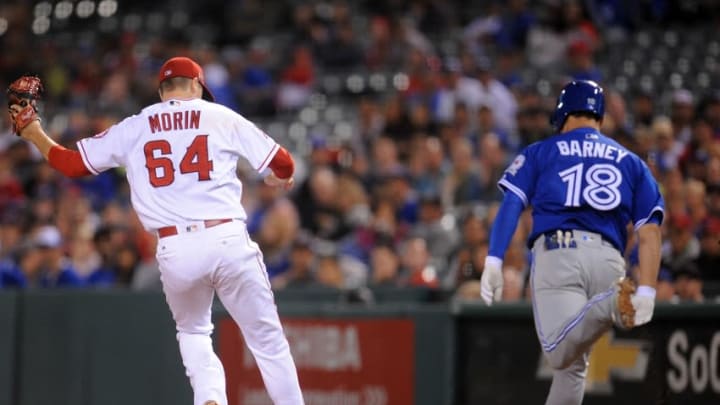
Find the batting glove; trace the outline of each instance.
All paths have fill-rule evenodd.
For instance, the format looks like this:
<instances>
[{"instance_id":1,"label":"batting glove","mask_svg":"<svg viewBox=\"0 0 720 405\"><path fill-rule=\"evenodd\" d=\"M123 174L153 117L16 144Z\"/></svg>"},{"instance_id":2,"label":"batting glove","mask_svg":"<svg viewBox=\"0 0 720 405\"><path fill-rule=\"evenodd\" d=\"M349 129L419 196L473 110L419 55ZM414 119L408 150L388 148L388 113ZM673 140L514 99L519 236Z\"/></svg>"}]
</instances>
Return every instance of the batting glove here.
<instances>
[{"instance_id":1,"label":"batting glove","mask_svg":"<svg viewBox=\"0 0 720 405\"><path fill-rule=\"evenodd\" d=\"M484 267L481 278L481 296L484 302L488 305L492 305L493 301L499 301L502 296L503 285L502 264L502 260L493 256L487 256L485 260Z\"/></svg>"},{"instance_id":2,"label":"batting glove","mask_svg":"<svg viewBox=\"0 0 720 405\"><path fill-rule=\"evenodd\" d=\"M655 289L649 286L640 285L637 289L636 293L632 295L631 300L633 307L635 310L635 317L634 326L639 326L648 323L652 318L654 310L656 291Z\"/></svg>"}]
</instances>

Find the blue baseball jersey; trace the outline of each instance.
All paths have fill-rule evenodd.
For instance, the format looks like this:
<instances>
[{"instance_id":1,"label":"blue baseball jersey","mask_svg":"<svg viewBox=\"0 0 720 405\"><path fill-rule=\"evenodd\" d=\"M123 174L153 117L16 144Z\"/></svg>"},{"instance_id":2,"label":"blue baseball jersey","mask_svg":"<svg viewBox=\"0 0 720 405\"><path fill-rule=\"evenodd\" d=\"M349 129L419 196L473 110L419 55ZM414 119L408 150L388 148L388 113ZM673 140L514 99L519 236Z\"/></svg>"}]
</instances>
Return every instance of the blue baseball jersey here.
<instances>
[{"instance_id":1,"label":"blue baseball jersey","mask_svg":"<svg viewBox=\"0 0 720 405\"><path fill-rule=\"evenodd\" d=\"M599 233L622 252L627 243L627 223L632 222L636 229L650 220L661 224L664 213L664 203L658 187L647 166L639 157L616 142L592 128L579 128L535 143L523 150L505 172L498 185L505 192L510 191L519 197L525 206L532 206L533 228L529 238L529 245L542 234L560 229L564 230L577 229Z\"/></svg>"}]
</instances>

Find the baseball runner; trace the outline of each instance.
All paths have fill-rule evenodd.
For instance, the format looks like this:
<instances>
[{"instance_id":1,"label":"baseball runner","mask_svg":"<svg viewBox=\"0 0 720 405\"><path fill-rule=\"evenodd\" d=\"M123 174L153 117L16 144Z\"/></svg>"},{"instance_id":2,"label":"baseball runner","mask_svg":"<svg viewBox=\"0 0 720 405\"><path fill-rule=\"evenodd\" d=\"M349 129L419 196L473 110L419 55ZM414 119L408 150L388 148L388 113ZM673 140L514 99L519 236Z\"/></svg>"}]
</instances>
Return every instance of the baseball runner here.
<instances>
[{"instance_id":1,"label":"baseball runner","mask_svg":"<svg viewBox=\"0 0 720 405\"><path fill-rule=\"evenodd\" d=\"M574 81L563 87L551 119L556 135L528 146L506 170L498 185L506 193L491 231L489 252L481 279L481 296L488 305L502 297L502 259L517 225L519 215L526 206L532 206L533 226L528 242L534 257L530 280L536 332L547 359L555 371L546 405L580 404L583 398L588 352L592 344L613 325L626 329L650 322L654 310L655 288L660 261L661 225L664 214L664 204L657 185L645 164L634 154L599 132L604 112L603 89L592 81ZM625 277L625 263L621 253L626 245L626 225L631 221L638 235L639 245L638 287Z\"/></svg>"},{"instance_id":2,"label":"baseball runner","mask_svg":"<svg viewBox=\"0 0 720 405\"><path fill-rule=\"evenodd\" d=\"M16 133L36 146L52 167L71 177L95 174L119 166L126 168L133 206L146 229L158 236L157 255L165 296L177 327L177 337L183 362L194 392L194 405L227 405L224 370L212 347L211 304L216 293L238 325L259 367L268 393L275 404L299 405L303 403L295 366L279 319L260 250L248 235L245 223L246 213L240 204L242 185L236 175L237 160L242 155L259 173L270 167L271 173L264 179L267 184L287 188L293 185L294 162L289 153L249 121L227 108L212 102L214 98L205 86L202 68L188 57L175 57L165 62L159 73L159 102L94 136L80 140L77 144L79 151L71 151L58 145L46 135L37 116L36 101L41 85L39 78L26 76L12 83L8 90L10 112Z\"/></svg>"}]
</instances>

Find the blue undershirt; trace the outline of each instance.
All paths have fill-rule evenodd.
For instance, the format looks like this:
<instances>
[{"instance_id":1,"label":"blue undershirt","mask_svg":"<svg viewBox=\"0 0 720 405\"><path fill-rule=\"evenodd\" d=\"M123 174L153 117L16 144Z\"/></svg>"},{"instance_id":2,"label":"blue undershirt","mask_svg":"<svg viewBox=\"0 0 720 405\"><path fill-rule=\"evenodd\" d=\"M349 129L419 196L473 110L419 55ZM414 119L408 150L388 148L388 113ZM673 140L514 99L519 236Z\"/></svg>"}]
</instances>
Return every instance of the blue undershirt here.
<instances>
[{"instance_id":1,"label":"blue undershirt","mask_svg":"<svg viewBox=\"0 0 720 405\"><path fill-rule=\"evenodd\" d=\"M524 209L524 205L521 199L515 194L510 192L506 192L499 209L496 215L495 220L490 233L489 256L493 256L502 260L509 245L517 226L520 215Z\"/></svg>"}]
</instances>

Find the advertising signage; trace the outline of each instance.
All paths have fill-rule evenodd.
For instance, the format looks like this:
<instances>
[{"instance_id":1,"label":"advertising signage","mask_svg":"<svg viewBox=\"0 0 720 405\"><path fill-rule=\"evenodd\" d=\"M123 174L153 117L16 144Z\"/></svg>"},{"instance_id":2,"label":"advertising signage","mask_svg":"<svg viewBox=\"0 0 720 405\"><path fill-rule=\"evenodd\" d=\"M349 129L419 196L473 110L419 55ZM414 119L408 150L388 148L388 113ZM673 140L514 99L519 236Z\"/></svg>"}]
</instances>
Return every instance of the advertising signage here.
<instances>
[{"instance_id":1,"label":"advertising signage","mask_svg":"<svg viewBox=\"0 0 720 405\"><path fill-rule=\"evenodd\" d=\"M612 330L601 337L594 346L589 357L584 404L591 405L612 403L616 405L629 404L705 405L720 404L720 322L693 318L682 321L657 319L650 324L630 331ZM465 320L460 323L459 340L458 377L457 404L497 404L542 403L548 392L553 371L545 359L529 320Z\"/></svg>"},{"instance_id":2,"label":"advertising signage","mask_svg":"<svg viewBox=\"0 0 720 405\"><path fill-rule=\"evenodd\" d=\"M414 403L414 381L415 347L414 326L412 320L398 319L359 319L337 320L302 318L283 319L283 325L297 368L306 403L310 405L409 405ZM230 405L271 405L272 403L265 390L259 370L237 327L232 320L226 318L219 322L219 353L226 371L228 396Z\"/></svg>"}]
</instances>

